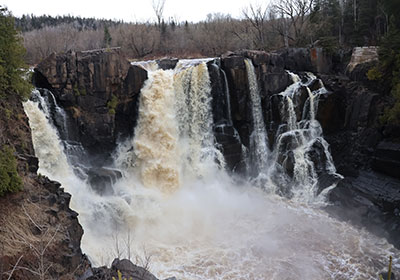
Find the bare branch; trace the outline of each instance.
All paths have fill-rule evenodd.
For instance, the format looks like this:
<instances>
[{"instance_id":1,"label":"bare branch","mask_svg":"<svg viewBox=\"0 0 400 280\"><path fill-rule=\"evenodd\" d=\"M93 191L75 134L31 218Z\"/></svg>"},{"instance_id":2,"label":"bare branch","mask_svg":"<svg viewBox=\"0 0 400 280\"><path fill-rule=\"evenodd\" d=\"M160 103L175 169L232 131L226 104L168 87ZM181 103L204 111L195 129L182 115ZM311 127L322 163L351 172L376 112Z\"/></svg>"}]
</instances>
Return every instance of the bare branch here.
<instances>
[{"instance_id":1,"label":"bare branch","mask_svg":"<svg viewBox=\"0 0 400 280\"><path fill-rule=\"evenodd\" d=\"M14 272L18 266L18 265L21 260L23 256L24 255L21 255L14 266L10 273L8 278L6 279L9 280L10 280Z\"/></svg>"},{"instance_id":2,"label":"bare branch","mask_svg":"<svg viewBox=\"0 0 400 280\"><path fill-rule=\"evenodd\" d=\"M166 0L152 0L152 5L154 13L155 12L157 19L158 24L159 28L161 26L161 22L163 17L164 8Z\"/></svg>"}]
</instances>

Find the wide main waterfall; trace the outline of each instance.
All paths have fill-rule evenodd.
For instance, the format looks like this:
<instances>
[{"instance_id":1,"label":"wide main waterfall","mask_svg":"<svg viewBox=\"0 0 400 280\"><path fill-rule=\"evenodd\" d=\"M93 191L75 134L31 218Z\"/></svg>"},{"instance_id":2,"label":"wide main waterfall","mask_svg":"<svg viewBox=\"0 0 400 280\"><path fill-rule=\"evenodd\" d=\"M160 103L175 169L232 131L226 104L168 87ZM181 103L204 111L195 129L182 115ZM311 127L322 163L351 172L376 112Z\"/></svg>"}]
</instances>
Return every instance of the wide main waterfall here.
<instances>
[{"instance_id":1,"label":"wide main waterfall","mask_svg":"<svg viewBox=\"0 0 400 280\"><path fill-rule=\"evenodd\" d=\"M325 203L325 194L341 179L336 171L320 126L315 118L319 95L324 93L323 85L311 91L310 83L317 78L308 72L302 78L290 72L293 83L286 90L270 98L276 106L282 124L271 132L265 123L255 70L250 60L246 61L251 108L252 128L249 147L244 147L247 166L244 179L238 180L226 171L223 153L214 136L215 126L226 128L233 123L228 115L225 124L214 124L213 119L211 86L208 60L179 61L174 70L161 70L153 63L142 64L148 72L148 78L140 93L139 114L133 137L121 143L115 152L113 165L105 169L118 175L106 189L99 190L89 178L91 167L75 154L68 152L70 143L64 141L58 125L40 93L35 91L36 98L23 104L31 125L35 151L40 161L39 172L61 182L65 189L72 194L71 206L79 213L79 219L85 231L81 247L95 265L108 265L116 257L130 258L140 265L148 263L150 271L161 279L174 276L178 279L377 279L377 275L386 265L387 255L398 255L397 250L385 240L332 218L319 207ZM399 260L394 259L394 268L399 269ZM232 112L230 107L220 111ZM230 102L228 96L224 102Z\"/></svg>"}]
</instances>

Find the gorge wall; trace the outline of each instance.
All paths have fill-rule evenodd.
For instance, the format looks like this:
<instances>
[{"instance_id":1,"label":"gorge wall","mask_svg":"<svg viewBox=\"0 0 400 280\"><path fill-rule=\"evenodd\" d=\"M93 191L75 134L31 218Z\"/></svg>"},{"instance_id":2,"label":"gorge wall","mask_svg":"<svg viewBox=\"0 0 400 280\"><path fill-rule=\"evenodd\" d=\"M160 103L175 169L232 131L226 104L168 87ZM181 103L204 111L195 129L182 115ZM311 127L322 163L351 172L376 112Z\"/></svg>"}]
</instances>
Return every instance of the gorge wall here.
<instances>
[{"instance_id":1,"label":"gorge wall","mask_svg":"<svg viewBox=\"0 0 400 280\"><path fill-rule=\"evenodd\" d=\"M17 160L17 169L24 185L23 190L16 193L12 193L0 198L0 279L37 279L41 278L71 279L82 274L89 264L87 257L83 255L80 247L83 230L77 219L78 214L69 208L71 195L65 192L58 183L38 174L38 160L35 155L32 143L31 130L21 102L16 95L10 95L0 100L0 149L9 146Z\"/></svg>"},{"instance_id":2,"label":"gorge wall","mask_svg":"<svg viewBox=\"0 0 400 280\"><path fill-rule=\"evenodd\" d=\"M315 116L321 124L326 139L330 145L333 159L338 170L344 177L330 195L333 205L328 208L335 215L374 227L375 231L389 238L399 247L399 238L395 233L399 231L400 187L398 176L400 164L398 137L398 128L378 125L378 119L384 108L390 101L388 97L369 88L360 81L356 82L345 76L331 73L332 69L345 68L336 63L319 49L289 49L281 52L271 53L252 51L244 51L226 54L207 62L211 85L214 136L225 159L228 169L239 174L246 172L246 159L243 152L243 147L248 149L251 144L251 133L254 119L246 59L250 59L254 67L260 93L262 112L270 145L275 141L274 136L282 123L282 98L278 95L293 82L289 70L300 74L300 79L305 81L307 76L304 71L313 72L319 77L307 86L313 91L325 87L328 92L320 96ZM54 94L57 103L63 107L69 116L66 131L61 137L68 141L81 143L87 153L94 156L91 160L92 165L102 167L110 160L110 155L119 142L133 133L138 113L138 100L140 91L147 77L147 71L138 65L131 65L118 49L112 49L54 55L49 57L35 68L34 82L37 87L48 89ZM164 59L157 62L160 68L167 69L175 68L177 59ZM305 87L295 101L303 108L307 101L308 94ZM296 111L297 119L301 119L302 111ZM360 77L355 72L350 77ZM285 164L290 172L291 164Z\"/></svg>"}]
</instances>

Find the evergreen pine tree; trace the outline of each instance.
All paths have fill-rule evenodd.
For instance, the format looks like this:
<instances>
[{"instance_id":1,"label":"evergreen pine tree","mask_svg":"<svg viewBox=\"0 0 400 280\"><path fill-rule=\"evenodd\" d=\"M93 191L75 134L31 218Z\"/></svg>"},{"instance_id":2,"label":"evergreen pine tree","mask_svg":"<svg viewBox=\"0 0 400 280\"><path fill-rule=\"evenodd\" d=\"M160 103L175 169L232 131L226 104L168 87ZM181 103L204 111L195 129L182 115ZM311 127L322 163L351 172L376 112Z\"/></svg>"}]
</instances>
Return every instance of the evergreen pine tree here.
<instances>
[{"instance_id":1,"label":"evergreen pine tree","mask_svg":"<svg viewBox=\"0 0 400 280\"><path fill-rule=\"evenodd\" d=\"M103 43L105 48L109 48L111 45L112 39L111 35L107 26L104 26L104 34Z\"/></svg>"},{"instance_id":2,"label":"evergreen pine tree","mask_svg":"<svg viewBox=\"0 0 400 280\"><path fill-rule=\"evenodd\" d=\"M18 33L14 25L14 19L7 9L0 6L0 98L5 96L6 94L15 93L21 97L26 98L29 96L31 87L30 83L23 78L27 71L23 58L24 58L25 50L22 44L21 36Z\"/></svg>"}]
</instances>

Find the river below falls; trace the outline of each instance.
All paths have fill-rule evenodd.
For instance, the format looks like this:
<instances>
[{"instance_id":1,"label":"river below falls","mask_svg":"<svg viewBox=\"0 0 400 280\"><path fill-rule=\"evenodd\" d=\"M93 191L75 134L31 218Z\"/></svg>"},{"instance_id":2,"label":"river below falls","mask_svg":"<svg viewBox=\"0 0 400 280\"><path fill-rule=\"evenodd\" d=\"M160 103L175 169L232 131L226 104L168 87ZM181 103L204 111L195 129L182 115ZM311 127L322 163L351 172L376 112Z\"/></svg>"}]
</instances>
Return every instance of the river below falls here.
<instances>
[{"instance_id":1,"label":"river below falls","mask_svg":"<svg viewBox=\"0 0 400 280\"><path fill-rule=\"evenodd\" d=\"M161 279L174 276L178 279L378 279L378 273L387 267L390 254L394 257L394 271L400 271L399 252L385 240L378 238L362 229L357 229L346 223L335 220L317 206L313 207L288 201L274 195L268 195L256 188L246 185L236 185L224 176L217 176L214 180L201 180L187 184L175 193L167 196L157 190L144 188L133 179L121 181L116 187L119 191L119 197L110 197L98 204L97 218L90 221L83 221L85 230L82 247L96 265L109 265L115 256L128 257L139 265L148 266L150 271ZM121 220L120 224L99 221L107 209L114 209L107 214Z\"/></svg>"}]
</instances>

